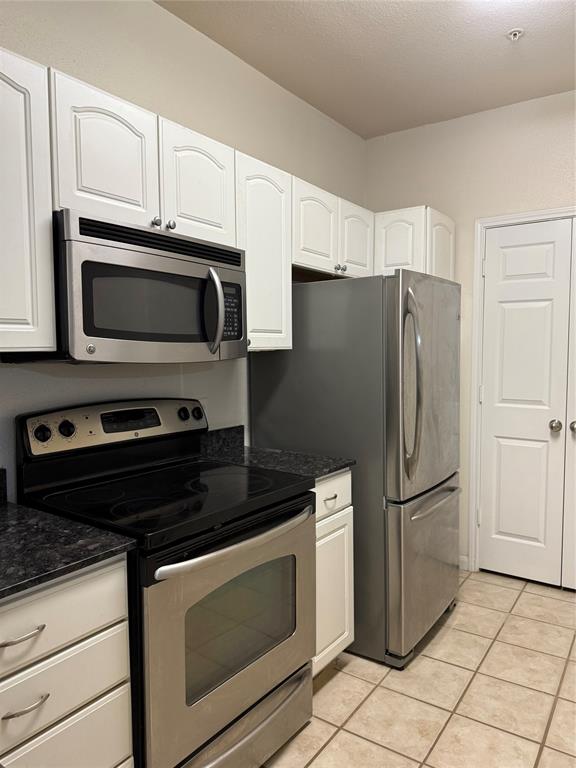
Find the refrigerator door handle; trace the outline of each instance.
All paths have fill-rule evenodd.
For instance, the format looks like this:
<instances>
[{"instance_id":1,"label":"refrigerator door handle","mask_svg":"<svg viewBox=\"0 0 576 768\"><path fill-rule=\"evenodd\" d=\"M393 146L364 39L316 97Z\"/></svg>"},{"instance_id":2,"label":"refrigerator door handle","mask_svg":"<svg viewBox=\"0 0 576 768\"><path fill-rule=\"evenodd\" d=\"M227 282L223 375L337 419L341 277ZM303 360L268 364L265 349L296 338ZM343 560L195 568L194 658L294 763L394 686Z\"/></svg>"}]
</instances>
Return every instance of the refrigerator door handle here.
<instances>
[{"instance_id":1,"label":"refrigerator door handle","mask_svg":"<svg viewBox=\"0 0 576 768\"><path fill-rule=\"evenodd\" d=\"M412 316L414 327L414 332L416 367L416 406L413 447L411 451L406 451L406 436L404 431L404 444L403 449L405 474L412 480L418 461L420 448L422 427L422 383L421 338L417 305L412 287L411 286L406 290L403 315L401 359L402 373L402 414L404 410L404 335L407 316Z\"/></svg>"},{"instance_id":2,"label":"refrigerator door handle","mask_svg":"<svg viewBox=\"0 0 576 768\"><path fill-rule=\"evenodd\" d=\"M413 515L409 516L411 521L416 521L424 519L433 514L436 509L452 496L456 497L460 495L461 491L460 487L447 488L445 495L426 509L419 511Z\"/></svg>"}]
</instances>

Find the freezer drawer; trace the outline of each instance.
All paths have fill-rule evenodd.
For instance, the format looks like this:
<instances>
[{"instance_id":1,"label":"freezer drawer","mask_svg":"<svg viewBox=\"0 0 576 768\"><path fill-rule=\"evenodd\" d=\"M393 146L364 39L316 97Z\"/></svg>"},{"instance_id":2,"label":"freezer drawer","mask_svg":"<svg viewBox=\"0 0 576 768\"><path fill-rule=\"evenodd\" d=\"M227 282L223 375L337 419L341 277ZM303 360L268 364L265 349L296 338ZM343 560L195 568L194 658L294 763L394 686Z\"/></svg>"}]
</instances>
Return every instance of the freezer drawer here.
<instances>
[{"instance_id":1,"label":"freezer drawer","mask_svg":"<svg viewBox=\"0 0 576 768\"><path fill-rule=\"evenodd\" d=\"M459 534L459 475L455 474L444 483L423 496L403 505L390 504L386 511L387 541L387 572L388 654L399 658L398 666L402 666L402 658L408 656L418 642L434 624L455 598L458 586Z\"/></svg>"}]
</instances>

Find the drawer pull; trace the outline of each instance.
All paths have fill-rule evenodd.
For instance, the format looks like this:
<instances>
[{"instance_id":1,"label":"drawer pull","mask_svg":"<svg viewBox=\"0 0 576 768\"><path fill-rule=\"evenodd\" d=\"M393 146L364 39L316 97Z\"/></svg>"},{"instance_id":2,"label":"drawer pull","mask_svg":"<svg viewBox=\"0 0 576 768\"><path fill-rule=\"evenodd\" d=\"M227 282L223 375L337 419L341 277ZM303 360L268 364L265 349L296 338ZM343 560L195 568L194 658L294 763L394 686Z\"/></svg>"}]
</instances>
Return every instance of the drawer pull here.
<instances>
[{"instance_id":1,"label":"drawer pull","mask_svg":"<svg viewBox=\"0 0 576 768\"><path fill-rule=\"evenodd\" d=\"M21 636L15 639L6 641L0 642L0 649L3 648L14 646L31 639L43 632L46 627L46 624L41 624L33 630L28 633Z\"/></svg>"},{"instance_id":2,"label":"drawer pull","mask_svg":"<svg viewBox=\"0 0 576 768\"><path fill-rule=\"evenodd\" d=\"M331 496L324 499L324 502L335 501L339 495L336 493Z\"/></svg>"},{"instance_id":3,"label":"drawer pull","mask_svg":"<svg viewBox=\"0 0 576 768\"><path fill-rule=\"evenodd\" d=\"M39 699L31 705L23 709L16 712L10 712L2 716L1 720L5 721L21 717L28 714L32 712L38 708L46 702L50 696L50 693L46 693L41 695Z\"/></svg>"}]
</instances>

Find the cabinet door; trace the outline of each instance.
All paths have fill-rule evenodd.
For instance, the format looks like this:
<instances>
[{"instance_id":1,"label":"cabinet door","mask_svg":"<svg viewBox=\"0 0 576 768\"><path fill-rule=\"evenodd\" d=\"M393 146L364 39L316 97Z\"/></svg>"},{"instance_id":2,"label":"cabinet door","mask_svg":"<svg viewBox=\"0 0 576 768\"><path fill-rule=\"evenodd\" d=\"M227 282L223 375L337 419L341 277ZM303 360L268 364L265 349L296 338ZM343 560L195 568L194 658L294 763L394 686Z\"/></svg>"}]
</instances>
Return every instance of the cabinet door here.
<instances>
[{"instance_id":1,"label":"cabinet door","mask_svg":"<svg viewBox=\"0 0 576 768\"><path fill-rule=\"evenodd\" d=\"M290 349L292 344L291 303L291 267L292 179L290 175L251 157L236 152L236 165L238 246L246 251L247 317L248 337L250 341L250 350L279 349Z\"/></svg>"},{"instance_id":2,"label":"cabinet door","mask_svg":"<svg viewBox=\"0 0 576 768\"><path fill-rule=\"evenodd\" d=\"M158 160L157 118L154 114L58 72L52 72L52 115L54 154L54 185L56 207L77 209L92 216L143 225L150 224L159 213Z\"/></svg>"},{"instance_id":3,"label":"cabinet door","mask_svg":"<svg viewBox=\"0 0 576 768\"><path fill-rule=\"evenodd\" d=\"M576 590L576 239L576 219L572 221L572 264L571 289L569 370L568 381L566 445L565 468L564 521L562 580L562 586Z\"/></svg>"},{"instance_id":4,"label":"cabinet door","mask_svg":"<svg viewBox=\"0 0 576 768\"><path fill-rule=\"evenodd\" d=\"M293 263L312 269L333 272L338 264L338 198L333 195L302 180L295 178L293 182Z\"/></svg>"},{"instance_id":5,"label":"cabinet door","mask_svg":"<svg viewBox=\"0 0 576 768\"><path fill-rule=\"evenodd\" d=\"M426 272L426 206L415 207L379 213L375 214L375 274L393 275L395 268L406 268L422 272Z\"/></svg>"},{"instance_id":6,"label":"cabinet door","mask_svg":"<svg viewBox=\"0 0 576 768\"><path fill-rule=\"evenodd\" d=\"M349 507L323 520L316 525L316 594L317 598L316 655L313 661L313 671L316 675L345 648L354 641L353 536L353 508Z\"/></svg>"},{"instance_id":7,"label":"cabinet door","mask_svg":"<svg viewBox=\"0 0 576 768\"><path fill-rule=\"evenodd\" d=\"M374 257L374 214L371 212L345 200L339 200L339 261L342 271L351 276L360 277L373 275Z\"/></svg>"},{"instance_id":8,"label":"cabinet door","mask_svg":"<svg viewBox=\"0 0 576 768\"><path fill-rule=\"evenodd\" d=\"M234 150L229 147L182 126L160 118L162 210L163 227L172 221L178 233L227 245L236 245L234 163Z\"/></svg>"},{"instance_id":9,"label":"cabinet door","mask_svg":"<svg viewBox=\"0 0 576 768\"><path fill-rule=\"evenodd\" d=\"M52 202L50 180L49 113L47 69L31 62L0 50L0 222L2 230L2 244L0 248L0 350L55 350L54 298L51 234Z\"/></svg>"},{"instance_id":10,"label":"cabinet door","mask_svg":"<svg viewBox=\"0 0 576 768\"><path fill-rule=\"evenodd\" d=\"M455 269L455 225L451 219L438 211L428 207L427 212L427 260L426 271L430 274L454 281Z\"/></svg>"}]
</instances>

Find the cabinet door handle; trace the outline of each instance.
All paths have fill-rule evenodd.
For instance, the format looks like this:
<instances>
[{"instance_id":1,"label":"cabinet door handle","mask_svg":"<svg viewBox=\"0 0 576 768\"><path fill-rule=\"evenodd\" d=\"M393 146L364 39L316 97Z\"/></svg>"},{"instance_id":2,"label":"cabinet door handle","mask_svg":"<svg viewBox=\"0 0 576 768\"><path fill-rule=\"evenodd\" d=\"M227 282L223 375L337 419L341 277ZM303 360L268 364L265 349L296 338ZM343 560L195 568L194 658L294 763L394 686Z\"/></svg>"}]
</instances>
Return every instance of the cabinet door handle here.
<instances>
[{"instance_id":1,"label":"cabinet door handle","mask_svg":"<svg viewBox=\"0 0 576 768\"><path fill-rule=\"evenodd\" d=\"M166 225L167 229L171 230L175 230L177 226L175 221L171 219L171 220L168 221Z\"/></svg>"},{"instance_id":2,"label":"cabinet door handle","mask_svg":"<svg viewBox=\"0 0 576 768\"><path fill-rule=\"evenodd\" d=\"M46 624L39 625L33 630L17 638L0 642L0 649L3 648L14 646L31 639L43 632L46 627Z\"/></svg>"},{"instance_id":3,"label":"cabinet door handle","mask_svg":"<svg viewBox=\"0 0 576 768\"><path fill-rule=\"evenodd\" d=\"M346 272L347 270L347 264L346 266L345 264L341 266L341 270L342 272Z\"/></svg>"},{"instance_id":4,"label":"cabinet door handle","mask_svg":"<svg viewBox=\"0 0 576 768\"><path fill-rule=\"evenodd\" d=\"M151 224L151 226L156 227L160 227L162 223L162 219L158 216L156 216L152 219Z\"/></svg>"},{"instance_id":5,"label":"cabinet door handle","mask_svg":"<svg viewBox=\"0 0 576 768\"><path fill-rule=\"evenodd\" d=\"M337 499L338 495L337 493L336 493L329 497L325 497L324 502L326 502L333 501Z\"/></svg>"},{"instance_id":6,"label":"cabinet door handle","mask_svg":"<svg viewBox=\"0 0 576 768\"><path fill-rule=\"evenodd\" d=\"M2 716L1 720L5 721L21 717L28 714L32 712L41 706L47 701L50 696L50 693L43 693L38 700L31 705L21 710L14 712L10 712Z\"/></svg>"}]
</instances>

